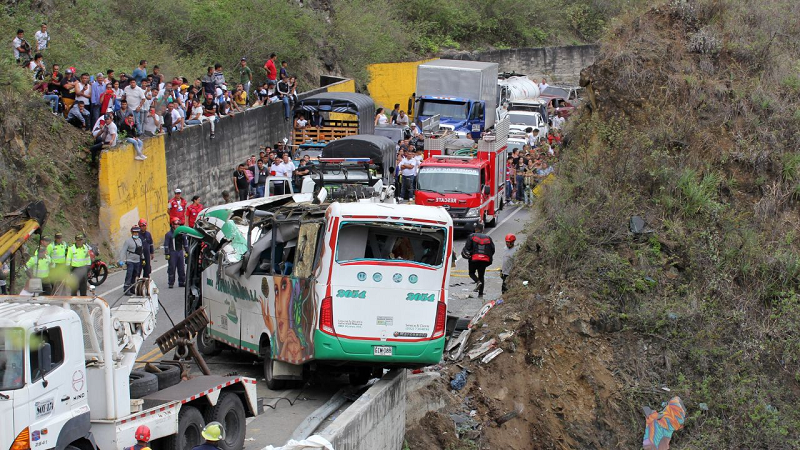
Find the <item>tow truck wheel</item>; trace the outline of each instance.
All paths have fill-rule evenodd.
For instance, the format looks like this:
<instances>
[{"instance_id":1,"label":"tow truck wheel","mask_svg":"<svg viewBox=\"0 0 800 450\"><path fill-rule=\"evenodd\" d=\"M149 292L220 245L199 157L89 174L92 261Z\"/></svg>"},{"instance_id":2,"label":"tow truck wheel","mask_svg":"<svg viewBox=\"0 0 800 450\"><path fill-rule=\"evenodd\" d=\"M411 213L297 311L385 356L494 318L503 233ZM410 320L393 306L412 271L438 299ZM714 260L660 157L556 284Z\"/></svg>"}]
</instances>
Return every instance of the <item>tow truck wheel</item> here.
<instances>
[{"instance_id":1,"label":"tow truck wheel","mask_svg":"<svg viewBox=\"0 0 800 450\"><path fill-rule=\"evenodd\" d=\"M198 349L203 355L208 356L215 356L221 353L222 349L220 343L211 337L208 327L207 325L198 335L196 340Z\"/></svg>"},{"instance_id":2,"label":"tow truck wheel","mask_svg":"<svg viewBox=\"0 0 800 450\"><path fill-rule=\"evenodd\" d=\"M167 450L190 450L204 442L204 440L201 435L202 430L206 423L202 414L196 407L190 406L183 406L179 414L178 433L168 438L164 448Z\"/></svg>"},{"instance_id":3,"label":"tow truck wheel","mask_svg":"<svg viewBox=\"0 0 800 450\"><path fill-rule=\"evenodd\" d=\"M286 380L280 380L273 378L272 362L271 353L271 349L267 349L267 353L264 357L264 376L266 381L267 387L271 390L281 390L286 388Z\"/></svg>"},{"instance_id":4,"label":"tow truck wheel","mask_svg":"<svg viewBox=\"0 0 800 450\"><path fill-rule=\"evenodd\" d=\"M243 448L245 436L245 431L246 417L244 407L239 396L232 392L223 392L219 398L217 404L206 411L206 423L214 421L220 422L224 426L226 438L220 442L219 447L222 450L238 450Z\"/></svg>"}]
</instances>

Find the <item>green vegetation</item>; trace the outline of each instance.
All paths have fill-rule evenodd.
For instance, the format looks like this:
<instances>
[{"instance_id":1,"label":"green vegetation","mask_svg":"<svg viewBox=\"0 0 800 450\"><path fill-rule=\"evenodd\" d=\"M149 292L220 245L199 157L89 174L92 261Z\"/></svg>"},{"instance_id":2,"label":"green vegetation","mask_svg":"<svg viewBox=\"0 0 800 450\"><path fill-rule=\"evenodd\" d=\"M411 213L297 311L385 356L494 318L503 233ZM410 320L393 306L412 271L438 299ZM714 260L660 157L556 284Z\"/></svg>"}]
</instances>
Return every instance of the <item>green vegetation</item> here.
<instances>
[{"instance_id":1,"label":"green vegetation","mask_svg":"<svg viewBox=\"0 0 800 450\"><path fill-rule=\"evenodd\" d=\"M679 0L623 20L606 35L599 60L587 73L590 90L600 94L570 130L571 143L563 153L557 181L548 187L538 209L530 238L542 247L519 278L540 280L540 287L588 299L598 318L615 318L622 328L609 333L624 394L620 415L627 423L627 447L636 447L643 425L642 404L656 407L670 395L659 390L664 385L683 398L689 412L686 429L676 433L673 445L680 448L798 448L800 444L800 411L798 407L800 380L800 246L798 235L800 164L796 114L800 106L796 73L800 59L796 1L774 0L747 4L733 0ZM652 232L634 236L627 228L631 215L644 216Z\"/></svg>"},{"instance_id":2,"label":"green vegetation","mask_svg":"<svg viewBox=\"0 0 800 450\"><path fill-rule=\"evenodd\" d=\"M96 73L113 67L118 73L132 71L141 58L159 65L165 74L191 78L203 76L206 66L220 61L231 77L240 56L248 56L251 68L260 69L271 52L290 62L292 71L299 73L301 82L313 84L321 72L337 72L354 77L363 84L367 79L366 65L377 62L401 61L431 55L445 49L487 49L594 42L601 35L610 19L645 0L533 0L513 1L455 0L427 1L353 0L307 1L304 7L292 0L173 0L168 7L155 0L134 0L127 2L94 2L87 0L63 2L22 0L6 6L7 13L0 18L0 30L10 43L17 28L23 28L30 43L42 20L48 22L52 46L45 54L45 63L73 64L80 72ZM255 70L256 79L264 79L263 70Z\"/></svg>"}]
</instances>

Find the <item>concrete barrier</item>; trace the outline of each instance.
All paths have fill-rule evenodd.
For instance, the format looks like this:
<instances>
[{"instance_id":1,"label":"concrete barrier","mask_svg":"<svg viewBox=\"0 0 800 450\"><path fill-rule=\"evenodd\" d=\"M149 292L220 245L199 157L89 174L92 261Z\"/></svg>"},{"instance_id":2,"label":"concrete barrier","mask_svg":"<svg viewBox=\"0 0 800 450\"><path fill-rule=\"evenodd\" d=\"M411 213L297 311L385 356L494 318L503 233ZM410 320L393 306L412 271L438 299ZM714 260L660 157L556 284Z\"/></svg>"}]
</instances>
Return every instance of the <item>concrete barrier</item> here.
<instances>
[{"instance_id":1,"label":"concrete barrier","mask_svg":"<svg viewBox=\"0 0 800 450\"><path fill-rule=\"evenodd\" d=\"M402 450L405 432L407 370L393 370L371 387L329 425L318 434L331 442L335 450Z\"/></svg>"}]
</instances>

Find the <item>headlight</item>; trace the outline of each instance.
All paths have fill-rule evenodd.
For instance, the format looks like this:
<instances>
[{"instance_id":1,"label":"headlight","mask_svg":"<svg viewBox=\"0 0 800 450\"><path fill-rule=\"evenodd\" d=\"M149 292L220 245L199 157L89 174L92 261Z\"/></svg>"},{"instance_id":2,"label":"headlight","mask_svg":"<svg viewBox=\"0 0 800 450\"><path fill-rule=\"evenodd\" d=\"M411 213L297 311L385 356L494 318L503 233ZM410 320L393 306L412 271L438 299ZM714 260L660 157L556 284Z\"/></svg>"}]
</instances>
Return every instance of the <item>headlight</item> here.
<instances>
[{"instance_id":1,"label":"headlight","mask_svg":"<svg viewBox=\"0 0 800 450\"><path fill-rule=\"evenodd\" d=\"M470 208L467 212L465 216L466 217L478 217L480 212L480 209L478 208Z\"/></svg>"}]
</instances>

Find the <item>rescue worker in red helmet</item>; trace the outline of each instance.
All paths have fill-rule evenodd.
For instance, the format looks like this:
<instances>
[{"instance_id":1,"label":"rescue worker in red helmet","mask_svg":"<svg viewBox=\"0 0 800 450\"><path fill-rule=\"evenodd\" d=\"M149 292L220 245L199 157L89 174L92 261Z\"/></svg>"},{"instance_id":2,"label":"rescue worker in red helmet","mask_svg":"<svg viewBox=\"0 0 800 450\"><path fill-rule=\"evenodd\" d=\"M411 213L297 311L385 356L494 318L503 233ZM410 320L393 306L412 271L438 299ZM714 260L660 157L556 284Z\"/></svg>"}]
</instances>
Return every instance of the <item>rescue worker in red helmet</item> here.
<instances>
[{"instance_id":1,"label":"rescue worker in red helmet","mask_svg":"<svg viewBox=\"0 0 800 450\"><path fill-rule=\"evenodd\" d=\"M494 244L490 236L483 233L484 226L482 222L478 222L475 226L475 232L469 236L462 252L462 257L468 260L468 270L470 278L477 284L475 291L477 291L479 297L483 297L485 281L484 277L486 268L492 263L495 250Z\"/></svg>"},{"instance_id":2,"label":"rescue worker in red helmet","mask_svg":"<svg viewBox=\"0 0 800 450\"><path fill-rule=\"evenodd\" d=\"M507 278L511 273L513 266L513 259L517 250L515 245L516 237L514 234L508 234L505 236L506 250L503 256L502 268L501 269L502 287L501 292L504 293L507 291Z\"/></svg>"},{"instance_id":3,"label":"rescue worker in red helmet","mask_svg":"<svg viewBox=\"0 0 800 450\"><path fill-rule=\"evenodd\" d=\"M139 235L143 243L143 255L141 269L141 273L136 275L146 278L149 278L152 270L152 263L155 254L154 243L151 233L147 229L147 221L143 218L139 220L138 224L140 231Z\"/></svg>"},{"instance_id":4,"label":"rescue worker in red helmet","mask_svg":"<svg viewBox=\"0 0 800 450\"><path fill-rule=\"evenodd\" d=\"M124 448L126 450L143 450L149 447L149 443L151 434L150 430L146 425L141 425L136 429L135 434L136 444L132 446Z\"/></svg>"},{"instance_id":5,"label":"rescue worker in red helmet","mask_svg":"<svg viewBox=\"0 0 800 450\"><path fill-rule=\"evenodd\" d=\"M186 216L187 201L182 197L182 192L180 188L176 188L174 192L174 197L169 200L168 207L168 213L171 224L175 219L179 219L183 222L185 220Z\"/></svg>"},{"instance_id":6,"label":"rescue worker in red helmet","mask_svg":"<svg viewBox=\"0 0 800 450\"><path fill-rule=\"evenodd\" d=\"M181 219L176 218L171 221L171 228L166 234L164 240L164 248L165 256L168 261L168 287L173 288L175 280L175 273L177 268L179 287L185 287L185 259L188 252L188 240L185 234L175 235L175 229L183 223Z\"/></svg>"}]
</instances>

